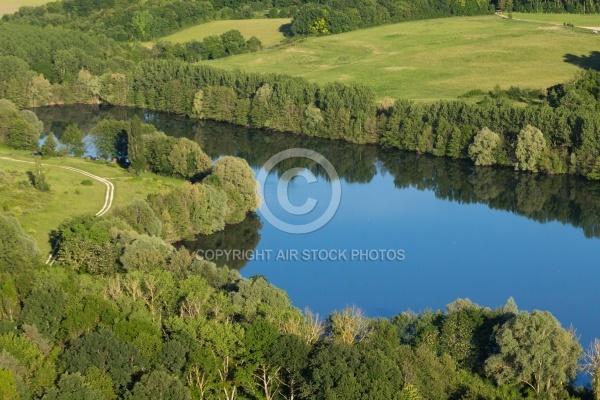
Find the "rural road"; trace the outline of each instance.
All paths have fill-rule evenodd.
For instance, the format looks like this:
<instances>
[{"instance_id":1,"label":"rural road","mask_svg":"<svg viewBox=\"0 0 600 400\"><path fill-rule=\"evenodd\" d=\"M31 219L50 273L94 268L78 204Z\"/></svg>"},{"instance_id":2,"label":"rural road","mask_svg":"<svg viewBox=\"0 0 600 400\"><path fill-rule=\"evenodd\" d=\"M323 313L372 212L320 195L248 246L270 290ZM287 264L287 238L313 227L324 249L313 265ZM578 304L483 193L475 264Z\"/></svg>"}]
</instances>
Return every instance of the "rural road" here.
<instances>
[{"instance_id":1,"label":"rural road","mask_svg":"<svg viewBox=\"0 0 600 400\"><path fill-rule=\"evenodd\" d=\"M78 173L98 181L106 185L107 189L103 206L95 215L95 216L99 217L107 213L112 206L114 195L114 185L108 180L79 169L67 166L44 164L42 163L43 166L56 167ZM56 251L58 247L58 243L57 243L45 263L52 265L56 258ZM5 157L0 157L1 160L5 160L31 164L35 164L35 162L21 160Z\"/></svg>"}]
</instances>

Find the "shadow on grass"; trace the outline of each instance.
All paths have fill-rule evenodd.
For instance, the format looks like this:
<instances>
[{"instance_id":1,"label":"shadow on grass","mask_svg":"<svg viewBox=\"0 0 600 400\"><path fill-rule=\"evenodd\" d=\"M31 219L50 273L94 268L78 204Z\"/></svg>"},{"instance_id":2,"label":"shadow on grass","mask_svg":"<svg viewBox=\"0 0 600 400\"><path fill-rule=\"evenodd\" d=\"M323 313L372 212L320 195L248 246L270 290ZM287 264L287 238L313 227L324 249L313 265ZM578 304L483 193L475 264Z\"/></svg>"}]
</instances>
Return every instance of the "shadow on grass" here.
<instances>
[{"instance_id":1,"label":"shadow on grass","mask_svg":"<svg viewBox=\"0 0 600 400\"><path fill-rule=\"evenodd\" d=\"M286 23L288 24L284 24L279 27L279 32L283 33L285 37L289 37L293 36L292 29L291 31L292 24L290 23Z\"/></svg>"},{"instance_id":2,"label":"shadow on grass","mask_svg":"<svg viewBox=\"0 0 600 400\"><path fill-rule=\"evenodd\" d=\"M588 55L583 55L579 56L572 54L566 54L563 56L565 62L575 65L581 68L586 69L600 70L600 51L593 51Z\"/></svg>"}]
</instances>

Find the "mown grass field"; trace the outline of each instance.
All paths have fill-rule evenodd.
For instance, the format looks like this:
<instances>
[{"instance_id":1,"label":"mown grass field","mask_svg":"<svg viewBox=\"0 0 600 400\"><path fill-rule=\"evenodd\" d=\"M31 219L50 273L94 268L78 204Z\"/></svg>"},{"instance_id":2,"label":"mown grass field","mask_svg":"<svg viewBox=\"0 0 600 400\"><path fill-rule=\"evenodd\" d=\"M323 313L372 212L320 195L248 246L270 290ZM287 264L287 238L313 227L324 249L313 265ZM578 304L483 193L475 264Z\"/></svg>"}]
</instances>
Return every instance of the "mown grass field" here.
<instances>
[{"instance_id":1,"label":"mown grass field","mask_svg":"<svg viewBox=\"0 0 600 400\"><path fill-rule=\"evenodd\" d=\"M34 189L28 180L27 171L34 170L34 165L4 160L0 160L0 214L15 216L19 219L25 232L35 238L42 256L50 252L49 233L58 227L61 222L70 217L86 213L94 214L100 210L104 203L106 188L104 184L94 180L91 186L82 185L82 181L88 178L80 174L55 167L59 165L70 166L80 169L110 180L115 186L113 208L127 204L136 198L146 198L148 194L156 192L168 187L183 184L182 180L149 174L143 174L137 178L116 165L73 158L50 158L41 160L45 164L51 164L44 167L50 187L50 192L40 192ZM36 159L24 152L1 148L0 156L29 161Z\"/></svg>"},{"instance_id":2,"label":"mown grass field","mask_svg":"<svg viewBox=\"0 0 600 400\"><path fill-rule=\"evenodd\" d=\"M0 0L0 16L6 14L11 14L17 11L20 7L25 6L37 6L42 5L53 0Z\"/></svg>"},{"instance_id":3,"label":"mown grass field","mask_svg":"<svg viewBox=\"0 0 600 400\"><path fill-rule=\"evenodd\" d=\"M452 99L472 89L490 90L496 85L506 88L513 86L536 89L543 88L568 80L581 68L573 63L600 48L600 35L540 23L503 19L497 16L482 16L438 19L400 23L324 37L313 38L274 49L204 62L217 67L255 72L273 72L302 76L313 82L360 82L373 88L379 98L389 97L421 100Z\"/></svg>"},{"instance_id":4,"label":"mown grass field","mask_svg":"<svg viewBox=\"0 0 600 400\"><path fill-rule=\"evenodd\" d=\"M518 13L513 13L513 18L515 19L529 21L543 22L560 25L564 23L570 23L579 27L600 27L600 15L564 14L540 14Z\"/></svg>"},{"instance_id":5,"label":"mown grass field","mask_svg":"<svg viewBox=\"0 0 600 400\"><path fill-rule=\"evenodd\" d=\"M264 47L269 47L279 43L285 38L281 31L281 27L291 22L291 19L260 19L238 20L229 20L215 21L202 24L189 28L159 39L153 42L162 41L169 41L175 43L180 43L195 40L199 41L208 36L215 35L219 35L233 29L239 30L246 39L255 36L260 39Z\"/></svg>"}]
</instances>

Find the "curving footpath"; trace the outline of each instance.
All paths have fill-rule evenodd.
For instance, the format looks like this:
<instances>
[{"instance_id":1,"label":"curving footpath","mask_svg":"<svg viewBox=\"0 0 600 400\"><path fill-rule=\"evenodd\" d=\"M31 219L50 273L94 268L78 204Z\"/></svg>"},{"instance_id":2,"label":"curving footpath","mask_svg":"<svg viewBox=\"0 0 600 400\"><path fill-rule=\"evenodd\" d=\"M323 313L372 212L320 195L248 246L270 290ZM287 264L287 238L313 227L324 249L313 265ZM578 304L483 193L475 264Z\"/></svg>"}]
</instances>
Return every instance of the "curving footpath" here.
<instances>
[{"instance_id":1,"label":"curving footpath","mask_svg":"<svg viewBox=\"0 0 600 400\"><path fill-rule=\"evenodd\" d=\"M95 215L95 216L99 217L107 213L112 206L114 195L114 185L108 180L90 173L73 167L56 165L46 164L41 163L42 166L56 167L78 173L98 181L106 185L107 188L104 205ZM45 263L52 265L56 259L56 252L58 248L59 242L58 241ZM16 162L35 164L35 162L21 160L5 157L0 157L0 159Z\"/></svg>"}]
</instances>

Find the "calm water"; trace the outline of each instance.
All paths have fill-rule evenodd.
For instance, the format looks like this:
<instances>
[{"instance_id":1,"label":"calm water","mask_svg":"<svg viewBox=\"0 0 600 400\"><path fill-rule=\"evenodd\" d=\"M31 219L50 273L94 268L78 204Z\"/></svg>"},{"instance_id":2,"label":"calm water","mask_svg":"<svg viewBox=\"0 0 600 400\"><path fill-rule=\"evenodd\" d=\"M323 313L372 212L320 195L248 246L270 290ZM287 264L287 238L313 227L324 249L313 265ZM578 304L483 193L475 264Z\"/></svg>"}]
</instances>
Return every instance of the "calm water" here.
<instances>
[{"instance_id":1,"label":"calm water","mask_svg":"<svg viewBox=\"0 0 600 400\"><path fill-rule=\"evenodd\" d=\"M322 315L355 303L371 316L390 316L405 310L438 309L460 297L491 307L503 305L512 295L520 308L549 310L566 326L575 326L585 348L594 337L600 337L600 296L597 291L600 271L600 185L571 177L524 174L505 169L475 168L469 163L421 156L335 142L255 131L214 123L201 123L163 114L152 114L137 110L113 108L105 110L89 107L63 107L36 110L47 128L59 136L67 124L77 122L87 130L102 118L127 118L138 113L167 134L195 139L214 159L225 154L244 157L257 173L270 157L283 149L302 147L322 153L333 164L340 178L342 194L340 207L331 221L319 231L303 235L284 234L266 222L260 211L242 223L210 237L202 237L183 243L190 249L254 249L265 259L229 262L246 277L259 274L286 291L297 307L308 307ZM290 167L307 166L319 179L310 185L304 178L296 178L288 185L291 204L302 205L309 197L319 200L314 213L319 214L327 205L333 191L322 170L309 163L283 163L267 180L264 196L270 206L275 200L278 176ZM278 250L297 250L301 259L303 250L347 250L347 261L275 261ZM351 260L351 250L403 250L404 260ZM275 215L283 215L281 208L273 207Z\"/></svg>"}]
</instances>

